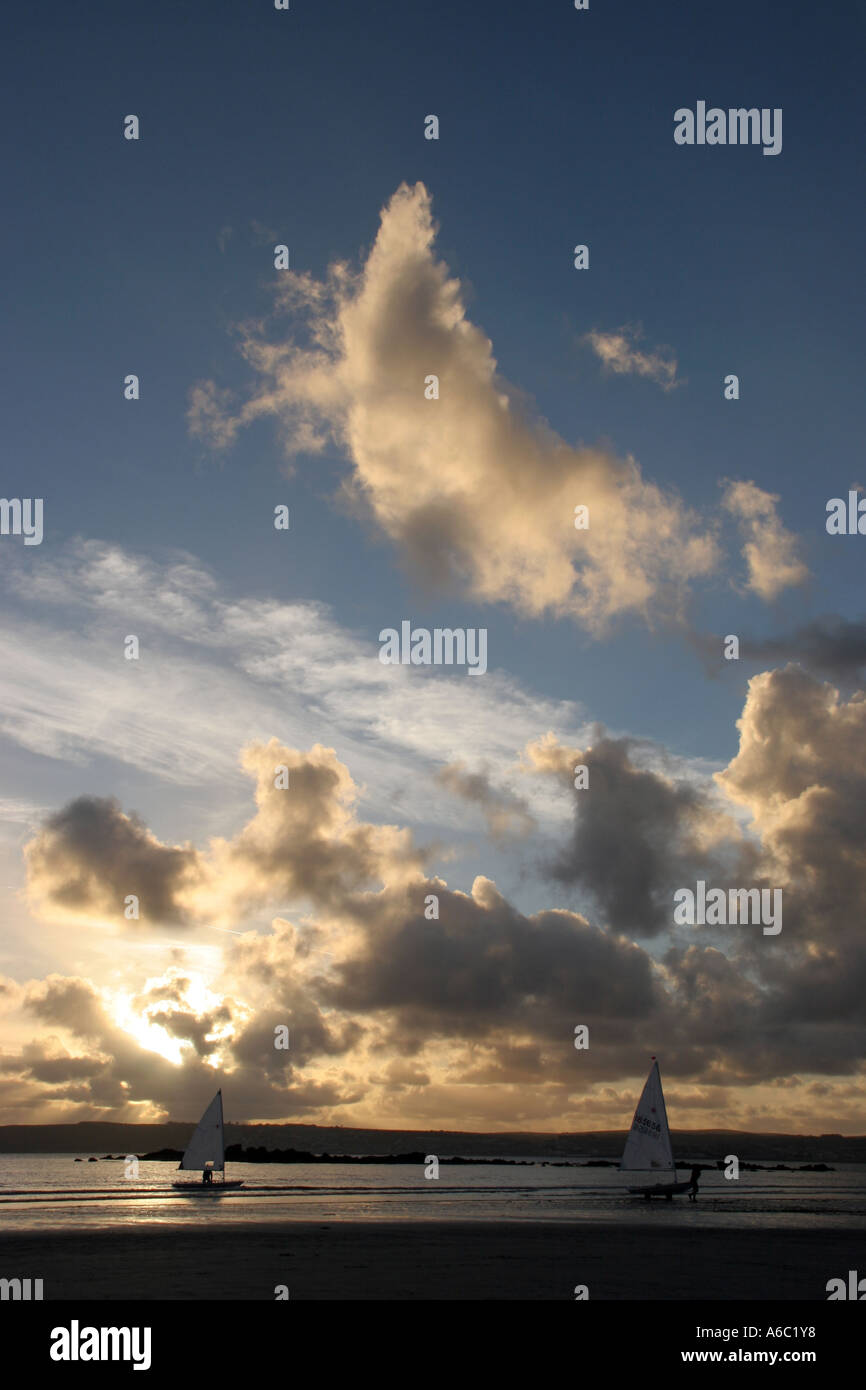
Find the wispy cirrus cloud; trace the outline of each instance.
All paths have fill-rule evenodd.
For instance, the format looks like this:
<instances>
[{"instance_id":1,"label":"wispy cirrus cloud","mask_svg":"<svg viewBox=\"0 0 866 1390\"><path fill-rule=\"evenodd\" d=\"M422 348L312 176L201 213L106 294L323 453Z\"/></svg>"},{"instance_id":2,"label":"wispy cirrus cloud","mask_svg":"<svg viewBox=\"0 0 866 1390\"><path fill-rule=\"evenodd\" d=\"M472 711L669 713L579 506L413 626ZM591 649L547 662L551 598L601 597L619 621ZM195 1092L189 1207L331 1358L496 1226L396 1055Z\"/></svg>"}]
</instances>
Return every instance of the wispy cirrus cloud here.
<instances>
[{"instance_id":1,"label":"wispy cirrus cloud","mask_svg":"<svg viewBox=\"0 0 866 1390\"><path fill-rule=\"evenodd\" d=\"M357 769L369 803L385 813L398 801L406 814L453 824L467 804L435 781L435 772L453 761L483 761L491 768L491 786L507 785L507 770L517 750L543 726L578 733L586 722L579 703L543 697L517 679L493 668L477 683L438 670L432 680L415 668L382 665L377 641L341 625L327 604L230 597L193 555L179 554L162 563L102 542L78 540L43 558L37 571L10 557L6 573L7 590L14 598L0 619L0 733L19 747L74 765L96 759L114 761L171 785L222 787L224 796L241 796L245 784L237 766L238 745L291 731L295 739L337 745ZM533 786L528 794L536 818L559 817L556 800ZM124 660L122 636L138 632L143 638L139 661Z\"/></svg>"}]
</instances>

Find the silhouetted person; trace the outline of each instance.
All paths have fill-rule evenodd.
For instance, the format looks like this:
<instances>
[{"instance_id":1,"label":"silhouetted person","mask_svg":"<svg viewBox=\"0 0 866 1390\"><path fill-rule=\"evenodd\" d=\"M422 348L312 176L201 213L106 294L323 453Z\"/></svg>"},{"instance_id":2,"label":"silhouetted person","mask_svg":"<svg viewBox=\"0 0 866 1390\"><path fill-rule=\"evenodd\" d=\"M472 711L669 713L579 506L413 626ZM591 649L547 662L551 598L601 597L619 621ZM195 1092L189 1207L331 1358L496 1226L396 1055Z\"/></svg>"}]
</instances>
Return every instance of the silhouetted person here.
<instances>
[{"instance_id":1,"label":"silhouetted person","mask_svg":"<svg viewBox=\"0 0 866 1390\"><path fill-rule=\"evenodd\" d=\"M690 1176L690 1183L688 1193L690 1201L696 1200L701 1169L699 1166L694 1166L691 1171Z\"/></svg>"},{"instance_id":2,"label":"silhouetted person","mask_svg":"<svg viewBox=\"0 0 866 1390\"><path fill-rule=\"evenodd\" d=\"M213 1173L211 1168L205 1167L202 1174L202 1185L208 1185L212 1183Z\"/></svg>"}]
</instances>

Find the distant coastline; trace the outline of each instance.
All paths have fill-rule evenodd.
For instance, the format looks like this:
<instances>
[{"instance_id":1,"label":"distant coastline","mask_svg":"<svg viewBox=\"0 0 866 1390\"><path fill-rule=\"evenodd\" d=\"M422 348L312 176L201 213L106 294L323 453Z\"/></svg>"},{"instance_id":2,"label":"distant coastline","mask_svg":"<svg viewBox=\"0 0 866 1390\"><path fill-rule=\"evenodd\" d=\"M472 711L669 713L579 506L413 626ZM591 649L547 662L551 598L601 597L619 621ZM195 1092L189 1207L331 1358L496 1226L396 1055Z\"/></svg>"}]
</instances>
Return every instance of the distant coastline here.
<instances>
[{"instance_id":1,"label":"distant coastline","mask_svg":"<svg viewBox=\"0 0 866 1390\"><path fill-rule=\"evenodd\" d=\"M379 1154L367 1155L315 1153L292 1149L270 1150L259 1147L246 1149L239 1145L226 1147L225 1159L230 1163L279 1164L303 1164L424 1165L429 1157L422 1151L394 1154ZM563 1168L614 1168L618 1166L615 1160L601 1159L572 1160L520 1159L501 1157L486 1158L455 1155L438 1159L439 1166L543 1166ZM743 1161L740 1171L795 1171L830 1172L835 1170L825 1163L808 1163L796 1167L786 1164L762 1165ZM183 1150L162 1149L136 1155L142 1161L178 1162L183 1156ZM86 1161L125 1161L127 1156L122 1154L106 1154L96 1158L92 1156ZM703 1168L724 1168L724 1159L718 1158L715 1162L705 1161ZM688 1169L691 1161L677 1162L677 1169ZM84 1162L84 1158L76 1157L74 1162Z\"/></svg>"},{"instance_id":2,"label":"distant coastline","mask_svg":"<svg viewBox=\"0 0 866 1390\"><path fill-rule=\"evenodd\" d=\"M625 1130L565 1133L378 1130L290 1124L226 1124L226 1144L248 1149L293 1151L314 1157L294 1160L339 1162L344 1160L395 1161L408 1154L435 1155L440 1159L534 1161L578 1163L619 1160L625 1139ZM0 1153L67 1153L75 1155L145 1154L185 1149L194 1128L193 1122L168 1122L157 1124L128 1124L97 1121L60 1125L0 1125ZM866 1136L765 1134L730 1131L673 1131L673 1144L678 1163L702 1162L714 1165L720 1157L735 1153L742 1163L801 1164L866 1163Z\"/></svg>"}]
</instances>

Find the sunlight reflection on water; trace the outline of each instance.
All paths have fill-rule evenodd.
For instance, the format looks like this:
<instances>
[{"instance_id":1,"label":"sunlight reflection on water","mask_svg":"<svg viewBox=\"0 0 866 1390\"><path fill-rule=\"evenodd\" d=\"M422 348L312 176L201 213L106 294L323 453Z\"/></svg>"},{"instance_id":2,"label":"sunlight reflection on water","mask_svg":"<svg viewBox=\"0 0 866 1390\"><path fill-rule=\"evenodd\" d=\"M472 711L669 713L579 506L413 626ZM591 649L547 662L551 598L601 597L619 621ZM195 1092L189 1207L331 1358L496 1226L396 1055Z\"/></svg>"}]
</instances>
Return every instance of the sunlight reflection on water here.
<instances>
[{"instance_id":1,"label":"sunlight reflection on water","mask_svg":"<svg viewBox=\"0 0 866 1390\"><path fill-rule=\"evenodd\" d=\"M654 1223L673 1221L683 1226L809 1226L866 1228L866 1165L839 1165L830 1173L772 1172L743 1173L738 1182L726 1181L718 1171L703 1174L699 1200L645 1203L626 1194L627 1179L614 1168L559 1167L541 1163L511 1167L479 1165L441 1166L439 1180L425 1180L423 1165L357 1164L235 1164L229 1176L244 1181L243 1189L201 1191L193 1181L189 1195L171 1188L178 1175L174 1163L140 1162L137 1179L125 1181L123 1162L75 1163L73 1155L0 1155L0 1224L7 1230L115 1229L136 1223L189 1225L217 1217L221 1224L302 1220L401 1220L634 1221L637 1209Z\"/></svg>"}]
</instances>

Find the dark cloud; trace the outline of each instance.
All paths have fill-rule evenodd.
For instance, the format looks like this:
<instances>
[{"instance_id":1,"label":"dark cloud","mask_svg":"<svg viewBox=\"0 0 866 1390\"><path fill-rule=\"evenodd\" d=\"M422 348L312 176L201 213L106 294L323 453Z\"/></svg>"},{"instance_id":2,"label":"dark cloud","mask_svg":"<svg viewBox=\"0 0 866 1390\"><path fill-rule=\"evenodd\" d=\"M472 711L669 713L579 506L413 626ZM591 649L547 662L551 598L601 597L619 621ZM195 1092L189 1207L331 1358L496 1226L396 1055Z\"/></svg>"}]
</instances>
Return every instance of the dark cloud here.
<instances>
[{"instance_id":1,"label":"dark cloud","mask_svg":"<svg viewBox=\"0 0 866 1390\"><path fill-rule=\"evenodd\" d=\"M45 1084L55 1085L79 1081L99 1075L109 1064L107 1058L95 1056L73 1055L61 1050L49 1051L43 1041L35 1041L25 1045L17 1056L8 1054L0 1058L0 1070L7 1072L16 1072Z\"/></svg>"},{"instance_id":2,"label":"dark cloud","mask_svg":"<svg viewBox=\"0 0 866 1390\"><path fill-rule=\"evenodd\" d=\"M159 1009L149 1012L147 1016L149 1022L162 1028L171 1036L191 1044L201 1058L210 1057L217 1049L217 1030L230 1022L232 1018L231 1010L224 1005L214 1010L198 1015L189 1010L179 1009Z\"/></svg>"},{"instance_id":3,"label":"dark cloud","mask_svg":"<svg viewBox=\"0 0 866 1390\"><path fill-rule=\"evenodd\" d=\"M461 761L446 766L437 773L437 781L455 795L480 809L486 821L489 832L494 840L500 841L529 834L535 827L535 822L524 799L509 791L493 787L487 772L470 773Z\"/></svg>"},{"instance_id":4,"label":"dark cloud","mask_svg":"<svg viewBox=\"0 0 866 1390\"><path fill-rule=\"evenodd\" d=\"M738 755L713 781L673 775L657 748L597 732L585 752L543 738L527 748L533 768L570 786L576 761L589 768L589 788L574 792L575 823L555 862L557 877L598 904L597 920L557 907L524 914L482 876L466 894L427 874L407 832L357 820L352 778L330 749L297 752L275 742L246 751L245 764L256 776L257 813L234 840L216 841L192 877L242 903L273 892L306 896L313 910L297 924L277 917L270 933L249 932L227 939L225 964L233 995L190 1003L194 973L182 960L134 997L138 1014L187 1044L179 1066L143 1048L111 1019L90 982L56 976L25 989L26 1006L40 1022L84 1040L84 1059L62 1044L29 1045L4 1061L4 1088L27 1081L45 1104L64 1100L88 1118L112 1109L132 1119L144 1100L178 1118L195 1117L224 1075L248 1119L333 1115L351 1105L409 1107L420 1123L453 1115L478 1126L609 1112L621 1124L623 1098L610 1088L658 1052L670 1079L695 1086L682 1103L705 1110L735 1089L771 1085L793 1075L859 1078L866 1044L866 947L861 926L866 874L862 811L866 798L866 696L846 698L798 665L753 677L742 714ZM755 927L673 929L673 892L701 878L716 886L777 886L784 894L784 930L772 939ZM274 788L275 763L291 767L290 788ZM590 1028L589 1052L572 1047L577 1024ZM290 1049L274 1048L276 1026L289 1027ZM653 954L629 937L663 935ZM473 789L482 803L490 786L483 776ZM431 894L438 898L438 918L424 915ZM136 842L151 847L150 833L138 825Z\"/></svg>"},{"instance_id":5,"label":"dark cloud","mask_svg":"<svg viewBox=\"0 0 866 1390\"><path fill-rule=\"evenodd\" d=\"M135 815L124 813L115 800L81 796L50 818L25 849L29 891L36 903L86 917L110 918L122 924L126 897L136 895L141 924L186 924L247 914L260 907L306 898L321 906L338 903L345 894L384 882L395 865L420 867L427 856L415 847L409 831L360 821L354 816L355 784L333 750L316 745L304 753L272 740L243 749L242 766L256 781L257 812L233 840L216 839L206 852L161 843Z\"/></svg>"},{"instance_id":6,"label":"dark cloud","mask_svg":"<svg viewBox=\"0 0 866 1390\"><path fill-rule=\"evenodd\" d=\"M603 920L617 932L638 937L651 937L671 928L674 891L702 877L717 883L731 871L721 855L709 852L705 841L720 813L711 803L708 789L637 766L632 753L641 746L634 739L601 737L588 750L562 750L562 767L568 771L579 762L588 768L588 787L574 791L574 827L570 841L550 866L559 882L578 885L594 894ZM545 751L550 766L551 750L549 745Z\"/></svg>"},{"instance_id":7,"label":"dark cloud","mask_svg":"<svg viewBox=\"0 0 866 1390\"><path fill-rule=\"evenodd\" d=\"M166 1002L181 1005L185 998L191 982L188 976L172 972L169 978L159 982L150 984L148 988L135 997L133 1001L134 1007L142 1011L152 1004Z\"/></svg>"},{"instance_id":8,"label":"dark cloud","mask_svg":"<svg viewBox=\"0 0 866 1390\"><path fill-rule=\"evenodd\" d=\"M98 992L91 982L81 978L52 975L30 988L25 999L25 1007L42 1021L63 1026L77 1036L87 1039L99 1038L110 1032L112 1027Z\"/></svg>"},{"instance_id":9,"label":"dark cloud","mask_svg":"<svg viewBox=\"0 0 866 1390\"><path fill-rule=\"evenodd\" d=\"M827 615L816 619L789 632L771 638L759 639L739 635L739 658L763 669L770 664L779 666L790 663L797 663L812 674L847 688L862 685L866 674L866 620L847 620L835 615ZM701 656L706 671L709 676L717 676L733 665L723 659L724 636L715 634L691 632L688 639Z\"/></svg>"},{"instance_id":10,"label":"dark cloud","mask_svg":"<svg viewBox=\"0 0 866 1390\"><path fill-rule=\"evenodd\" d=\"M764 665L768 662L778 663L797 662L815 674L845 685L862 682L866 660L866 620L849 621L836 616L826 616L800 627L788 635L760 641L746 638L741 641L740 654Z\"/></svg>"},{"instance_id":11,"label":"dark cloud","mask_svg":"<svg viewBox=\"0 0 866 1390\"><path fill-rule=\"evenodd\" d=\"M631 1021L649 1014L657 994L648 957L639 948L595 928L575 912L548 911L527 918L509 903L488 879L476 879L471 895L451 891L439 880L423 880L368 897L359 897L344 909L364 932L360 944L321 985L323 999L349 1012L386 1011L400 1017L400 1033L482 1038L496 1028L562 1039L572 1034L575 1023L586 1019ZM439 920L426 920L423 906L430 893L439 897Z\"/></svg>"},{"instance_id":12,"label":"dark cloud","mask_svg":"<svg viewBox=\"0 0 866 1390\"><path fill-rule=\"evenodd\" d=\"M233 1117L238 1121L297 1117L357 1100L361 1093L355 1084L304 1076L297 1069L319 1053L336 1056L354 1047L361 1033L360 1026L350 1020L333 1024L325 1020L315 1004L305 1001L296 1016L291 1010L274 1013L274 1022L291 1022L291 1051L275 1050L273 1027L266 1009L246 1023L232 1013L231 1002L197 1013L189 1008L148 1009L144 1016L190 1046L179 1065L143 1046L110 1018L95 987L85 979L55 975L28 987L25 993L26 1009L44 1023L65 1029L88 1044L91 1050L81 1057L48 1049L43 1041L29 1043L19 1052L0 1059L0 1071L30 1085L28 1091L9 1087L10 1096L29 1098L19 1113L12 1102L10 1123L31 1119L42 1103L64 1102L63 1118L139 1120L143 1103L175 1119L196 1119L219 1085L227 1082L239 1108ZM223 1062L216 1067L205 1062L216 1059L215 1030L234 1020L234 1037L222 1045ZM151 996L174 992L171 980L150 990ZM59 1111L49 1110L42 1118L58 1119Z\"/></svg>"},{"instance_id":13,"label":"dark cloud","mask_svg":"<svg viewBox=\"0 0 866 1390\"><path fill-rule=\"evenodd\" d=\"M321 907L337 903L349 892L383 882L394 865L422 864L424 857L414 846L409 831L358 821L353 812L357 791L347 768L338 760L334 750L317 745L303 754L272 739L269 743L250 746L242 754L242 765L256 780L257 813L232 842L215 841L209 867L219 893L226 893L241 910L260 904L306 897ZM288 769L288 788L276 785L279 767Z\"/></svg>"},{"instance_id":14,"label":"dark cloud","mask_svg":"<svg viewBox=\"0 0 866 1390\"><path fill-rule=\"evenodd\" d=\"M130 894L138 897L140 921L178 923L186 918L180 899L196 880L196 854L191 848L162 845L135 815L124 813L114 799L81 796L51 817L25 851L29 885L33 894L51 906L86 915L97 915L123 921L125 900Z\"/></svg>"}]
</instances>

